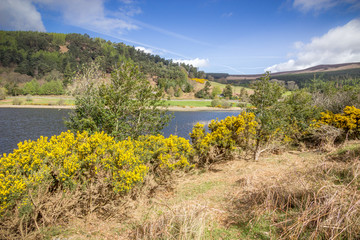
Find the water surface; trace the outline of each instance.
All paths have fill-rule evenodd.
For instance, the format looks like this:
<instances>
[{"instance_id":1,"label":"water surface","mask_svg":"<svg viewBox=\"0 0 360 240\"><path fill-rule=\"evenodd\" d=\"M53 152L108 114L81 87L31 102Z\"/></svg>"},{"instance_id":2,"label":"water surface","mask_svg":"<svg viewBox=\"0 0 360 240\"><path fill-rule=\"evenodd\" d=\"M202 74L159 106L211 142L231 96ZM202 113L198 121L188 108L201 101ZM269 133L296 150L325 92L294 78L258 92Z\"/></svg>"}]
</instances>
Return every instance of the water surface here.
<instances>
[{"instance_id":1,"label":"water surface","mask_svg":"<svg viewBox=\"0 0 360 240\"><path fill-rule=\"evenodd\" d=\"M0 108L0 154L12 152L14 148L17 148L17 143L27 140L35 140L42 136L46 136L50 137L59 134L67 129L64 124L64 119L66 119L71 110L67 109L57 109L9 108ZM236 111L201 111L197 112L174 112L174 117L168 126L163 129L164 136L167 137L172 133L184 138L189 139L189 134L191 131L194 124L200 122L206 125L214 118L224 119L225 117L240 114Z\"/></svg>"}]
</instances>

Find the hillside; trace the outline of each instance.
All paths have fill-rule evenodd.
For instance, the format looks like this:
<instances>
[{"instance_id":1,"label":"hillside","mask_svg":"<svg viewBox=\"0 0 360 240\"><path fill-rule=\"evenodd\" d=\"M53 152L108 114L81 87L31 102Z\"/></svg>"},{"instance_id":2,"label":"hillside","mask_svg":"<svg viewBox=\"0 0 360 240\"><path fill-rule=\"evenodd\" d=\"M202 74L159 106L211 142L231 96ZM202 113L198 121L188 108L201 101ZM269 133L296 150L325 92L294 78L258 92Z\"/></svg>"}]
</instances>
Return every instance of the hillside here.
<instances>
[{"instance_id":1,"label":"hillside","mask_svg":"<svg viewBox=\"0 0 360 240\"><path fill-rule=\"evenodd\" d=\"M166 91L170 89L180 89L184 92L188 92L192 91L192 86L188 81L188 77L196 77L201 78L205 77L205 73L190 65L173 63L172 60L164 59L157 55L149 54L123 43L115 43L99 38L92 38L86 34L83 35L74 33L69 34L55 33L25 32L23 31L0 31L0 88L5 87L9 95L16 95L21 94L20 87L34 78L38 81L40 85L45 82L56 81L60 81L64 87L71 83L74 73L80 70L82 65L95 61L100 65L101 70L105 73L110 73L116 65L124 61L130 61L138 65L143 73L158 86Z\"/></svg>"},{"instance_id":2,"label":"hillside","mask_svg":"<svg viewBox=\"0 0 360 240\"><path fill-rule=\"evenodd\" d=\"M299 87L303 87L316 76L324 79L325 80L338 80L352 78L360 78L360 63L345 63L341 64L336 64L320 65L301 70L291 71L272 73L270 78L280 80L287 82L290 81L294 81ZM248 85L252 81L260 78L263 74L237 75L231 75L223 73L210 73L206 74L213 77L215 81L228 84L241 85Z\"/></svg>"}]
</instances>

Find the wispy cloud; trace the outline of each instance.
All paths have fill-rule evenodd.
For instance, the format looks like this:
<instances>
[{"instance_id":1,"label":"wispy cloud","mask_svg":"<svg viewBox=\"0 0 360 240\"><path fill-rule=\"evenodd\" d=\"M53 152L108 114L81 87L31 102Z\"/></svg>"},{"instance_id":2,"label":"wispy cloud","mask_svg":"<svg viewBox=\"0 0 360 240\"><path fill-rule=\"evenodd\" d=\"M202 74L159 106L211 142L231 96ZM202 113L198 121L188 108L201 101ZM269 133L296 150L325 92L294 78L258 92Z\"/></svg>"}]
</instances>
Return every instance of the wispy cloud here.
<instances>
[{"instance_id":1,"label":"wispy cloud","mask_svg":"<svg viewBox=\"0 0 360 240\"><path fill-rule=\"evenodd\" d=\"M352 62L360 62L360 19L355 19L343 26L337 27L330 30L322 36L313 38L310 43L306 44L299 42L295 44L298 48L298 52L295 54L295 58L283 63L276 64L266 69L266 71L276 72L280 71L297 70L302 69L321 64L332 64Z\"/></svg>"},{"instance_id":2,"label":"wispy cloud","mask_svg":"<svg viewBox=\"0 0 360 240\"><path fill-rule=\"evenodd\" d=\"M305 12L312 11L325 11L339 5L347 5L350 9L354 9L354 8L358 9L360 6L360 4L358 0L294 0L293 5L295 8L300 9L300 10Z\"/></svg>"},{"instance_id":3,"label":"wispy cloud","mask_svg":"<svg viewBox=\"0 0 360 240\"><path fill-rule=\"evenodd\" d=\"M224 13L223 12L222 17L226 18L230 18L229 17L233 16L233 12L226 12L228 13Z\"/></svg>"}]
</instances>

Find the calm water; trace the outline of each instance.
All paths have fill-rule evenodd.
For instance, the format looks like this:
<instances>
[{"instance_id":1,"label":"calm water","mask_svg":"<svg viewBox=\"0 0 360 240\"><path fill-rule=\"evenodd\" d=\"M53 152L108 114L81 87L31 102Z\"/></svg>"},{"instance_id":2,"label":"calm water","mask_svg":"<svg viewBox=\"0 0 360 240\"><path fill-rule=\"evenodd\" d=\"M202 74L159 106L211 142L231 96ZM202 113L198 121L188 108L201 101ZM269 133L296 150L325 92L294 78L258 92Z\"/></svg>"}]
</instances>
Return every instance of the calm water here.
<instances>
[{"instance_id":1,"label":"calm water","mask_svg":"<svg viewBox=\"0 0 360 240\"><path fill-rule=\"evenodd\" d=\"M65 120L71 110L63 109L38 109L4 108L0 108L0 154L12 152L13 148L17 148L17 143L26 140L35 140L41 136L48 136L57 135L67 130L64 124L64 118ZM236 111L220 111L218 112L202 111L200 112L174 112L174 117L170 124L163 131L164 136L167 137L171 134L175 134L182 137L189 139L189 133L191 132L193 125L199 122L207 125L211 120L216 118L223 119L228 116L237 115L240 113Z\"/></svg>"}]
</instances>

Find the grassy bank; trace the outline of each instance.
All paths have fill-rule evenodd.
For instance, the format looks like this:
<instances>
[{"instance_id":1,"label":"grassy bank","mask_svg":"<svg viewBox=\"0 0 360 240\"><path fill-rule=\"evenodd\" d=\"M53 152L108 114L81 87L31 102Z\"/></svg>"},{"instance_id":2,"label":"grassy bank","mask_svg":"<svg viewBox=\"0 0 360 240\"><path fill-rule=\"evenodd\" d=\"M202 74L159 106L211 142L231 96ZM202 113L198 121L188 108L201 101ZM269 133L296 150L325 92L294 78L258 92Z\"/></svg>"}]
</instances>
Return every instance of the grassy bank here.
<instances>
[{"instance_id":1,"label":"grassy bank","mask_svg":"<svg viewBox=\"0 0 360 240\"><path fill-rule=\"evenodd\" d=\"M65 96L18 96L16 97L8 97L5 99L0 101L0 105L32 105L59 106L74 106L75 102L73 97Z\"/></svg>"},{"instance_id":2,"label":"grassy bank","mask_svg":"<svg viewBox=\"0 0 360 240\"><path fill-rule=\"evenodd\" d=\"M36 96L19 96L15 97L9 97L4 100L0 100L0 105L17 105L28 106L32 105L37 106L75 106L75 101L73 97L65 96L52 96L48 97ZM170 107L186 107L190 108L205 107L211 107L211 100L166 100L164 103Z\"/></svg>"}]
</instances>

